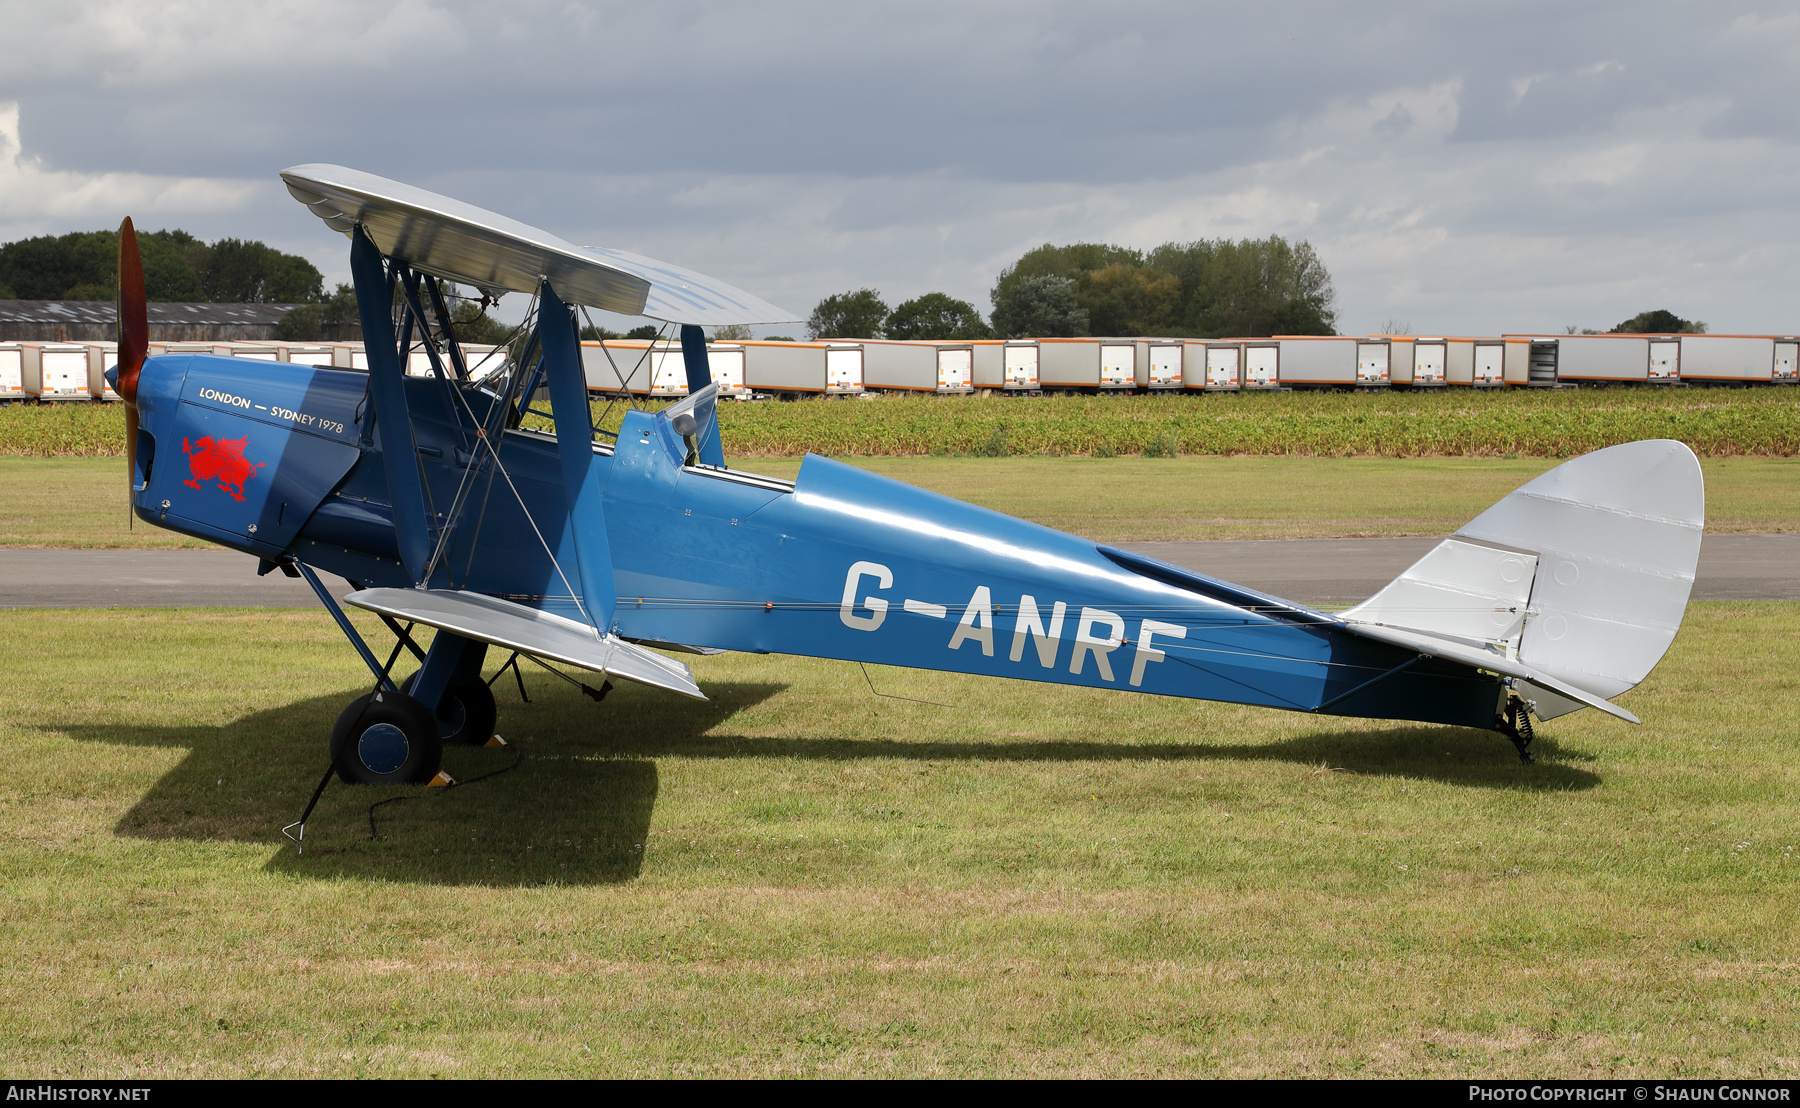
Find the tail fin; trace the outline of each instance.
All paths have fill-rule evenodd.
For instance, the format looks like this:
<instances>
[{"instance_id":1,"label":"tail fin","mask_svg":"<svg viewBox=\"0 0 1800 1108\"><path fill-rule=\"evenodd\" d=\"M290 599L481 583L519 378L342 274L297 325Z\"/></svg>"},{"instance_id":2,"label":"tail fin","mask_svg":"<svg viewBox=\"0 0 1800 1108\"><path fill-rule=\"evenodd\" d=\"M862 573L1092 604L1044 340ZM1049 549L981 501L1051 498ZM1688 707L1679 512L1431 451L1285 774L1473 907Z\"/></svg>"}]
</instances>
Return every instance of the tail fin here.
<instances>
[{"instance_id":1,"label":"tail fin","mask_svg":"<svg viewBox=\"0 0 1800 1108\"><path fill-rule=\"evenodd\" d=\"M1346 621L1415 632L1492 652L1515 666L1602 699L1614 697L1642 681L1668 649L1681 623L1694 579L1704 522L1704 487L1698 461L1688 446L1674 440L1645 440L1595 451L1558 466L1505 497L1368 600L1343 614ZM1535 714L1546 719L1578 710L1584 703L1542 685L1524 681Z\"/></svg>"}]
</instances>

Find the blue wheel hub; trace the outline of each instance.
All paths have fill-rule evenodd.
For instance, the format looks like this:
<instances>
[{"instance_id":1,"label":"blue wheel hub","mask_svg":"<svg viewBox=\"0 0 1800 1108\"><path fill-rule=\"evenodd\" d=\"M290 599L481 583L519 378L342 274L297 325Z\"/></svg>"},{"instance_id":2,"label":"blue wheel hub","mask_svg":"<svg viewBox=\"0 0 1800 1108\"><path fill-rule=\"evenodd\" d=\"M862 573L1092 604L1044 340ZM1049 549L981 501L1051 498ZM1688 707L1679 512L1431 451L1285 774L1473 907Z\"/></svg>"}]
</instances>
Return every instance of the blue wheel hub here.
<instances>
[{"instance_id":1,"label":"blue wheel hub","mask_svg":"<svg viewBox=\"0 0 1800 1108\"><path fill-rule=\"evenodd\" d=\"M380 723L366 729L359 738L357 750L359 759L370 771L380 774L388 774L397 771L406 761L410 751L410 745L405 734L400 728L388 723Z\"/></svg>"}]
</instances>

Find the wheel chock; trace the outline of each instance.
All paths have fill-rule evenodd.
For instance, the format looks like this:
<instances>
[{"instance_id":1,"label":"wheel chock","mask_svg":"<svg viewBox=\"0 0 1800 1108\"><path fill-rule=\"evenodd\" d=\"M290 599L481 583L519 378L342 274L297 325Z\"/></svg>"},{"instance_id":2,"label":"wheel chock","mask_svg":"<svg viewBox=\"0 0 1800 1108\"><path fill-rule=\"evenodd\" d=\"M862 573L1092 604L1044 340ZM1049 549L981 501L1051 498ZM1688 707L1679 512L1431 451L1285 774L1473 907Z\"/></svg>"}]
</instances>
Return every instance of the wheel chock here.
<instances>
[{"instance_id":1,"label":"wheel chock","mask_svg":"<svg viewBox=\"0 0 1800 1108\"><path fill-rule=\"evenodd\" d=\"M509 745L500 735L496 734L488 739L484 746L489 748L500 747L505 747Z\"/></svg>"},{"instance_id":2,"label":"wheel chock","mask_svg":"<svg viewBox=\"0 0 1800 1108\"><path fill-rule=\"evenodd\" d=\"M456 784L455 780L446 773L440 770L426 785L427 788L435 788L448 787Z\"/></svg>"}]
</instances>

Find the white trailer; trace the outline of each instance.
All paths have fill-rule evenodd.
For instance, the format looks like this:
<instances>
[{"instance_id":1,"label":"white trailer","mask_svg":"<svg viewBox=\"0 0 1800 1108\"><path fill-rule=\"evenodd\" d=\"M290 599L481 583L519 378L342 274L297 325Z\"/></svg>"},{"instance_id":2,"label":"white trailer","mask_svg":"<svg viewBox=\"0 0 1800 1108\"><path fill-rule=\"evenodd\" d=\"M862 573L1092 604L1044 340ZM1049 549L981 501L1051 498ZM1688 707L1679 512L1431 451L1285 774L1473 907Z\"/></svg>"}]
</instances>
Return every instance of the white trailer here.
<instances>
[{"instance_id":1,"label":"white trailer","mask_svg":"<svg viewBox=\"0 0 1800 1108\"><path fill-rule=\"evenodd\" d=\"M1242 372L1245 352L1241 343L1205 343L1197 345L1204 359L1203 375L1201 379L1202 387L1210 391L1231 391L1239 389L1243 383Z\"/></svg>"},{"instance_id":2,"label":"white trailer","mask_svg":"<svg viewBox=\"0 0 1800 1108\"><path fill-rule=\"evenodd\" d=\"M1004 379L1003 388L1010 391L1034 391L1039 389L1039 344L1034 341L1020 342L1015 341L1005 343L1003 353Z\"/></svg>"},{"instance_id":3,"label":"white trailer","mask_svg":"<svg viewBox=\"0 0 1800 1108\"><path fill-rule=\"evenodd\" d=\"M1281 343L1248 341L1243 344L1243 387L1247 389L1277 389L1282 387Z\"/></svg>"},{"instance_id":4,"label":"white trailer","mask_svg":"<svg viewBox=\"0 0 1800 1108\"><path fill-rule=\"evenodd\" d=\"M35 344L38 368L35 396L41 401L60 400L90 400L97 395L91 384L90 363L90 350L86 345L76 344L43 343ZM33 382L27 377L24 383L29 391Z\"/></svg>"},{"instance_id":5,"label":"white trailer","mask_svg":"<svg viewBox=\"0 0 1800 1108\"><path fill-rule=\"evenodd\" d=\"M1681 340L1677 338L1655 337L1649 341L1649 363L1648 382L1666 384L1678 382L1681 377Z\"/></svg>"},{"instance_id":6,"label":"white trailer","mask_svg":"<svg viewBox=\"0 0 1800 1108\"><path fill-rule=\"evenodd\" d=\"M1178 341L1168 342L1151 342L1147 344L1146 356L1147 366L1147 387L1151 389L1178 389L1183 387L1183 363L1186 344Z\"/></svg>"},{"instance_id":7,"label":"white trailer","mask_svg":"<svg viewBox=\"0 0 1800 1108\"><path fill-rule=\"evenodd\" d=\"M688 389L685 359L678 344L659 342L650 347L649 360L650 396L655 397L681 397L687 395Z\"/></svg>"},{"instance_id":8,"label":"white trailer","mask_svg":"<svg viewBox=\"0 0 1800 1108\"><path fill-rule=\"evenodd\" d=\"M865 388L865 354L862 345L833 345L825 347L826 393L833 395L861 394Z\"/></svg>"},{"instance_id":9,"label":"white trailer","mask_svg":"<svg viewBox=\"0 0 1800 1108\"><path fill-rule=\"evenodd\" d=\"M1447 382L1447 343L1442 337L1418 337L1412 343L1412 355L1411 382L1414 387L1443 387Z\"/></svg>"},{"instance_id":10,"label":"white trailer","mask_svg":"<svg viewBox=\"0 0 1800 1108\"><path fill-rule=\"evenodd\" d=\"M1134 342L1108 341L1100 343L1099 387L1104 390L1134 389L1137 384L1136 364L1138 344Z\"/></svg>"},{"instance_id":11,"label":"white trailer","mask_svg":"<svg viewBox=\"0 0 1800 1108\"><path fill-rule=\"evenodd\" d=\"M1284 386L1347 387L1357 384L1357 359L1359 342L1354 338L1332 337L1297 337L1279 336L1281 381Z\"/></svg>"},{"instance_id":12,"label":"white trailer","mask_svg":"<svg viewBox=\"0 0 1800 1108\"><path fill-rule=\"evenodd\" d=\"M1779 338L1774 341L1774 359L1773 380L1777 383L1795 383L1800 380L1800 339L1790 338Z\"/></svg>"},{"instance_id":13,"label":"white trailer","mask_svg":"<svg viewBox=\"0 0 1800 1108\"><path fill-rule=\"evenodd\" d=\"M973 391L974 352L970 344L938 345L936 349L937 382L936 391L942 394L966 394Z\"/></svg>"},{"instance_id":14,"label":"white trailer","mask_svg":"<svg viewBox=\"0 0 1800 1108\"><path fill-rule=\"evenodd\" d=\"M1361 387L1387 387L1390 383L1390 342L1384 338L1363 340L1356 345L1356 384Z\"/></svg>"},{"instance_id":15,"label":"white trailer","mask_svg":"<svg viewBox=\"0 0 1800 1108\"><path fill-rule=\"evenodd\" d=\"M742 400L749 400L750 393L746 386L747 374L746 347L732 343L729 345L707 345L707 360L711 381L718 386L719 395Z\"/></svg>"},{"instance_id":16,"label":"white trailer","mask_svg":"<svg viewBox=\"0 0 1800 1108\"><path fill-rule=\"evenodd\" d=\"M25 399L26 395L24 384L24 347L18 343L0 344L0 401L17 401Z\"/></svg>"},{"instance_id":17,"label":"white trailer","mask_svg":"<svg viewBox=\"0 0 1800 1108\"><path fill-rule=\"evenodd\" d=\"M1476 387L1499 387L1504 384L1506 343L1498 340L1477 341L1473 342L1473 365L1472 384Z\"/></svg>"}]
</instances>

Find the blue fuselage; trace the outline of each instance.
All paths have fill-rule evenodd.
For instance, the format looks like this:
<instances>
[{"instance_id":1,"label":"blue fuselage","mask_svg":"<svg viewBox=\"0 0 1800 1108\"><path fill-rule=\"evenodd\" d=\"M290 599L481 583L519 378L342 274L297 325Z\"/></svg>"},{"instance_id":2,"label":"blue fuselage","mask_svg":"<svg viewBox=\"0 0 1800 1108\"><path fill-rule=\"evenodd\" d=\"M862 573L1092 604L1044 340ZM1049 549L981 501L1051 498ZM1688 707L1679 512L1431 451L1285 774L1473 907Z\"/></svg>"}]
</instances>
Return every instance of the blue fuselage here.
<instances>
[{"instance_id":1,"label":"blue fuselage","mask_svg":"<svg viewBox=\"0 0 1800 1108\"><path fill-rule=\"evenodd\" d=\"M1491 727L1504 690L1495 678L1353 635L1322 614L810 455L794 483L684 464L688 447L661 416L633 410L613 446L595 445L617 602L610 628L625 638L754 652L806 655L1315 711ZM141 376L136 512L143 520L273 560L292 558L366 586L414 586L399 557L382 451L391 447L385 427L370 427L366 374L199 355L151 358ZM428 585L495 595L579 618L573 535L554 437L520 429L503 433L498 467L475 433L496 399L480 388L411 377L405 383L415 454L426 489L437 559ZM1359 692L1354 690L1405 663L1408 668Z\"/></svg>"}]
</instances>

